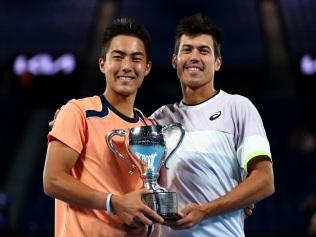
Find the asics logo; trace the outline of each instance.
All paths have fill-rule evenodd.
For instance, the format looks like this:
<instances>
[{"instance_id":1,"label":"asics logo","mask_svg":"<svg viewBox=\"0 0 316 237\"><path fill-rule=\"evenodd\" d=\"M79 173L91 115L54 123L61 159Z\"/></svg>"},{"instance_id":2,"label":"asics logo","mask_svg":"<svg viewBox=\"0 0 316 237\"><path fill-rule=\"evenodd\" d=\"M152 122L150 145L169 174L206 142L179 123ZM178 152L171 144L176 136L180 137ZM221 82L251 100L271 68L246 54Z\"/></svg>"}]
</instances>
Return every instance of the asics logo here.
<instances>
[{"instance_id":1,"label":"asics logo","mask_svg":"<svg viewBox=\"0 0 316 237\"><path fill-rule=\"evenodd\" d=\"M220 118L221 112L222 111L217 111L219 112L215 112L212 116L211 115L209 119L212 121L218 118L219 116Z\"/></svg>"}]
</instances>

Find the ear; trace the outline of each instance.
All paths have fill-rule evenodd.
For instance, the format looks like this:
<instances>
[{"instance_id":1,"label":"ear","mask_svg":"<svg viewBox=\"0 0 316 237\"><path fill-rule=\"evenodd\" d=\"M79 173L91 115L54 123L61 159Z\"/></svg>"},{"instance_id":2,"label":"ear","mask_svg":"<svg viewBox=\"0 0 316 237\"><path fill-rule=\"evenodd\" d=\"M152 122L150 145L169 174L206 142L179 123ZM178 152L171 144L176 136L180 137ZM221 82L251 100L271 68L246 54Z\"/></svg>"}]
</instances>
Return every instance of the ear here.
<instances>
[{"instance_id":1,"label":"ear","mask_svg":"<svg viewBox=\"0 0 316 237\"><path fill-rule=\"evenodd\" d=\"M175 70L177 67L177 56L178 55L174 54L172 56L172 65Z\"/></svg>"},{"instance_id":2,"label":"ear","mask_svg":"<svg viewBox=\"0 0 316 237\"><path fill-rule=\"evenodd\" d=\"M148 61L146 66L145 75L146 77L148 75L151 70L152 64L152 62L150 61Z\"/></svg>"},{"instance_id":3,"label":"ear","mask_svg":"<svg viewBox=\"0 0 316 237\"><path fill-rule=\"evenodd\" d=\"M99 68L100 70L104 75L105 71L104 67L105 63L105 59L101 58L99 58Z\"/></svg>"},{"instance_id":4,"label":"ear","mask_svg":"<svg viewBox=\"0 0 316 237\"><path fill-rule=\"evenodd\" d=\"M221 57L217 57L215 60L214 67L215 71L219 71L220 68L222 64L222 58Z\"/></svg>"}]
</instances>

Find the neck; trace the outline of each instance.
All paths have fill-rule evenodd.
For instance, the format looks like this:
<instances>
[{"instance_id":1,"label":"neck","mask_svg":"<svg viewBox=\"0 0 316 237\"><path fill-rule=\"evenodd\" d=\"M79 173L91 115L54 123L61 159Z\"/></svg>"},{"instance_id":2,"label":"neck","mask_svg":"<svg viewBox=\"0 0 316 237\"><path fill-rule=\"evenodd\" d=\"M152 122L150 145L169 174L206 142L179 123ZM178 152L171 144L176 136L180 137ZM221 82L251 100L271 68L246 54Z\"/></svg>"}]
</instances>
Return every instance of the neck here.
<instances>
[{"instance_id":1,"label":"neck","mask_svg":"<svg viewBox=\"0 0 316 237\"><path fill-rule=\"evenodd\" d=\"M188 105L193 105L201 103L216 95L217 91L213 87L205 89L206 88L193 88L185 87L187 88L182 88L183 96L183 102Z\"/></svg>"},{"instance_id":2,"label":"neck","mask_svg":"<svg viewBox=\"0 0 316 237\"><path fill-rule=\"evenodd\" d=\"M105 91L103 94L110 104L121 113L128 117L133 118L134 116L134 108L135 96L137 95L123 96L115 94L116 95L114 95Z\"/></svg>"}]
</instances>

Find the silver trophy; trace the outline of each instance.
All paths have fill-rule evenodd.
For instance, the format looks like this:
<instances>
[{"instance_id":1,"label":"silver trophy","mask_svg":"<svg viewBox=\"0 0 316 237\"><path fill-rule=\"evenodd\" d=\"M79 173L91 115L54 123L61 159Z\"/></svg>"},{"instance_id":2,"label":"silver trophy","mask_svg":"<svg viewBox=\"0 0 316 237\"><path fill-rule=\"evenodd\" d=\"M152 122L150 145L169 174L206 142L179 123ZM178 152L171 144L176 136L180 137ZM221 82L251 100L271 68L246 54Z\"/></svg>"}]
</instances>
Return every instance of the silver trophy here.
<instances>
[{"instance_id":1,"label":"silver trophy","mask_svg":"<svg viewBox=\"0 0 316 237\"><path fill-rule=\"evenodd\" d=\"M116 135L124 137L125 141L128 136L128 150L140 164L142 177L144 180L144 187L154 191L151 193L145 194L143 197L144 202L166 220L177 220L179 217L177 213L178 212L176 192L169 192L158 184L157 181L159 175L159 171L162 165L166 165L167 161L180 145L183 139L185 132L181 124L177 123L162 126L158 125L142 126L130 128L128 132L124 130L112 130L107 136L106 140L109 147L117 157L121 159L128 165L130 174L134 173L137 166L129 159L123 156L116 148L113 144L112 138ZM180 133L178 140L175 146L167 156L166 152L166 140L165 135L174 129L179 129Z\"/></svg>"}]
</instances>

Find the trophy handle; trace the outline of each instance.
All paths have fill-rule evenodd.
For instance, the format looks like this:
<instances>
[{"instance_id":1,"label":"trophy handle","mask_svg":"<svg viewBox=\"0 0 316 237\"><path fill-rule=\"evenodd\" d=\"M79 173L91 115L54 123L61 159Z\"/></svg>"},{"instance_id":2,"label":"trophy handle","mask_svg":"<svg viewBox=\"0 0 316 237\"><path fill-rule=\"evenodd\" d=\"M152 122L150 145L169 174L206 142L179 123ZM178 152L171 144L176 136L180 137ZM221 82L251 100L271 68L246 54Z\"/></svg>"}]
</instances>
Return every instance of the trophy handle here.
<instances>
[{"instance_id":1,"label":"trophy handle","mask_svg":"<svg viewBox=\"0 0 316 237\"><path fill-rule=\"evenodd\" d=\"M123 137L126 139L126 134L128 133L124 130L113 130L107 135L106 140L108 145L110 149L114 154L128 165L129 169L129 174L133 174L135 172L136 166L128 159L123 156L117 149L113 144L112 137L116 135Z\"/></svg>"},{"instance_id":2,"label":"trophy handle","mask_svg":"<svg viewBox=\"0 0 316 237\"><path fill-rule=\"evenodd\" d=\"M182 141L184 137L185 133L185 131L183 127L180 123L172 123L174 124L170 124L163 126L162 131L163 129L163 133L168 130L170 129L177 128L180 130L181 134L177 143L177 144L172 150L167 157L163 160L163 163L167 169L168 167L166 165L168 160L174 153L178 148Z\"/></svg>"}]
</instances>

